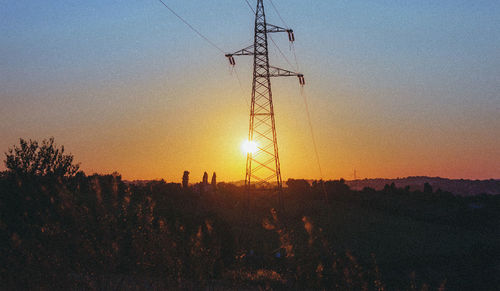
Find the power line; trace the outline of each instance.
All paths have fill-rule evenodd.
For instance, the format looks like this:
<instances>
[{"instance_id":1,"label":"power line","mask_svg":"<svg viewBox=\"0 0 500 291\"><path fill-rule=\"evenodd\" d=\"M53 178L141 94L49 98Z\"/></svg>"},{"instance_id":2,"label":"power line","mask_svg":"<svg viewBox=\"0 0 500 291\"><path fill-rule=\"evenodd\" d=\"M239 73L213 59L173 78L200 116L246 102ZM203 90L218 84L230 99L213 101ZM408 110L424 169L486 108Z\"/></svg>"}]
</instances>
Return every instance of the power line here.
<instances>
[{"instance_id":1,"label":"power line","mask_svg":"<svg viewBox=\"0 0 500 291\"><path fill-rule=\"evenodd\" d=\"M328 202L328 197L325 186L324 187L323 177L323 173L320 161L319 153L318 151L315 137L312 123L308 104L306 95L303 87L301 87L301 94L303 98L304 103L308 121L309 126L313 145L316 158L318 167L320 174L320 178L322 182L322 188L325 198L327 204Z\"/></svg>"},{"instance_id":2,"label":"power line","mask_svg":"<svg viewBox=\"0 0 500 291\"><path fill-rule=\"evenodd\" d=\"M235 67L233 65L231 73L232 72L234 72L235 77L236 76L242 96L245 101L246 104L248 109L250 109L250 106L247 99L245 98L244 97L244 90L239 76L237 71Z\"/></svg>"},{"instance_id":3,"label":"power line","mask_svg":"<svg viewBox=\"0 0 500 291\"><path fill-rule=\"evenodd\" d=\"M300 67L298 62L296 53L294 44L292 42L291 46L295 61L297 69L297 71L300 71Z\"/></svg>"},{"instance_id":4,"label":"power line","mask_svg":"<svg viewBox=\"0 0 500 291\"><path fill-rule=\"evenodd\" d=\"M276 6L274 4L272 0L269 0L273 8L277 15L280 19L284 25L284 26L288 28L290 27L284 20ZM296 54L295 49L292 42L291 47L292 45L292 50L293 52L296 65L296 69L299 70L299 65L298 63ZM289 64L291 63L287 61ZM293 65L292 66L293 68Z\"/></svg>"},{"instance_id":5,"label":"power line","mask_svg":"<svg viewBox=\"0 0 500 291\"><path fill-rule=\"evenodd\" d=\"M273 8L277 14L278 16L285 26L285 27L289 28L289 27L282 17L281 16L281 15L278 10L274 4L272 0L269 0L269 1L271 4Z\"/></svg>"},{"instance_id":6,"label":"power line","mask_svg":"<svg viewBox=\"0 0 500 291\"><path fill-rule=\"evenodd\" d=\"M304 91L303 87L301 87L301 94L303 98L304 103L308 121L309 126L311 134L313 145L317 161L318 166L320 173L322 179L323 175L323 174L321 166L320 161L319 155L316 142L312 123L308 104L306 95Z\"/></svg>"},{"instance_id":7,"label":"power line","mask_svg":"<svg viewBox=\"0 0 500 291\"><path fill-rule=\"evenodd\" d=\"M269 34L269 37L274 45L277 49L281 55L289 65L293 68L294 66L292 64L284 54L282 51L271 36ZM298 69L298 64L297 67Z\"/></svg>"},{"instance_id":8,"label":"power line","mask_svg":"<svg viewBox=\"0 0 500 291\"><path fill-rule=\"evenodd\" d=\"M253 13L255 14L255 11L251 5L248 1L249 0L245 0L246 3Z\"/></svg>"},{"instance_id":9,"label":"power line","mask_svg":"<svg viewBox=\"0 0 500 291\"><path fill-rule=\"evenodd\" d=\"M167 5L164 1L160 0L157 0L164 6L173 14L185 24L193 31L199 36L207 42L212 46L224 54L225 52L218 46L204 35L195 28L188 22L183 18Z\"/></svg>"}]
</instances>

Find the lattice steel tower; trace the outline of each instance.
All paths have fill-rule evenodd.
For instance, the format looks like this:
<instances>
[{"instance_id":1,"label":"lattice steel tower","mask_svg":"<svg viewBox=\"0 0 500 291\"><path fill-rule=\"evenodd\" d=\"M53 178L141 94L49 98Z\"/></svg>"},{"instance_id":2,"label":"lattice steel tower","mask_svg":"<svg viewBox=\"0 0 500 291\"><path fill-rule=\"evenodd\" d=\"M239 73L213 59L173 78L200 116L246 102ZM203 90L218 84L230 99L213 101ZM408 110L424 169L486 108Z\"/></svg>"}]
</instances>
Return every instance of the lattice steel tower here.
<instances>
[{"instance_id":1,"label":"lattice steel tower","mask_svg":"<svg viewBox=\"0 0 500 291\"><path fill-rule=\"evenodd\" d=\"M290 41L293 42L294 38L293 30L280 27L266 22L263 0L257 0L257 6L255 12L254 44L230 54L226 54L230 64L234 66L235 64L234 56L248 55L253 57L254 62L253 75L248 141L255 149L247 153L245 185L248 193L254 189L274 189L278 191L279 206L283 209L282 188L282 184L274 111L272 97L271 82L270 77L298 76L301 86L305 83L303 75L298 73L282 69L269 65L268 44L268 33L287 32ZM276 180L276 186L272 185Z\"/></svg>"}]
</instances>

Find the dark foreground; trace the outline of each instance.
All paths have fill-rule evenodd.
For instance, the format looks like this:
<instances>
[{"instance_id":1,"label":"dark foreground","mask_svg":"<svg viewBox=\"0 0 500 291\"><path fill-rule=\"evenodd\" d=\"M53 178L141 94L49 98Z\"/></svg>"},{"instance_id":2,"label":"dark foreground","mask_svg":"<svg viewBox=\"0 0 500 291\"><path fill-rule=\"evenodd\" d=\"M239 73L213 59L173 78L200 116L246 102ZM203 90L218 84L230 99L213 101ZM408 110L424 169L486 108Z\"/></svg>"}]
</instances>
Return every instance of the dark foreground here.
<instances>
[{"instance_id":1,"label":"dark foreground","mask_svg":"<svg viewBox=\"0 0 500 291\"><path fill-rule=\"evenodd\" d=\"M136 185L122 182L119 175L87 176L80 173L72 178L57 179L45 177L20 178L4 174L0 180L0 259L1 289L72 289L87 290L174 289L258 289L397 290L497 290L500 283L500 197L484 195L472 197L461 197L427 188L422 192L388 186L380 191L366 188L361 191L352 191L341 181L325 182L326 198L320 183L309 184L300 180L289 181L285 194L285 212L272 211L277 207L277 197L271 193L256 193L251 199L248 212L244 189L220 182L215 190L210 184L182 189L180 185L158 181Z\"/></svg>"}]
</instances>

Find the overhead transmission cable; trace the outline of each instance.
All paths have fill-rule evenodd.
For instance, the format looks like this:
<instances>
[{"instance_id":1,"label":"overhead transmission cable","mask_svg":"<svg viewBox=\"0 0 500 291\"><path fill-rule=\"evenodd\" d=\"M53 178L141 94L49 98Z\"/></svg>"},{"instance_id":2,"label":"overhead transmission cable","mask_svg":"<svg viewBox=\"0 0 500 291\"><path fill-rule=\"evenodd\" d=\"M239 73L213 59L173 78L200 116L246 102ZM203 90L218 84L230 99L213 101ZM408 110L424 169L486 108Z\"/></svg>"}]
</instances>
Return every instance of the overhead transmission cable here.
<instances>
[{"instance_id":1,"label":"overhead transmission cable","mask_svg":"<svg viewBox=\"0 0 500 291\"><path fill-rule=\"evenodd\" d=\"M236 77L239 85L239 86L242 98L244 95L244 90L242 85L241 80L237 71L235 67L232 67L231 72L231 76L233 72ZM243 98L245 101L247 108L250 109L250 106L247 99L245 98Z\"/></svg>"},{"instance_id":2,"label":"overhead transmission cable","mask_svg":"<svg viewBox=\"0 0 500 291\"><path fill-rule=\"evenodd\" d=\"M280 19L286 28L290 28L289 27L282 17L281 16L281 15L278 10L274 4L272 0L269 0L269 1L271 4L277 15Z\"/></svg>"},{"instance_id":3,"label":"overhead transmission cable","mask_svg":"<svg viewBox=\"0 0 500 291\"><path fill-rule=\"evenodd\" d=\"M297 71L300 71L300 69L296 54L295 48L293 43L292 42L291 46L294 57L294 58L296 65Z\"/></svg>"},{"instance_id":4,"label":"overhead transmission cable","mask_svg":"<svg viewBox=\"0 0 500 291\"><path fill-rule=\"evenodd\" d=\"M249 0L245 0L246 3L253 13L255 14L255 11L251 5L248 1Z\"/></svg>"},{"instance_id":5,"label":"overhead transmission cable","mask_svg":"<svg viewBox=\"0 0 500 291\"><path fill-rule=\"evenodd\" d=\"M288 64L292 67L294 67L294 65L292 65L292 64L285 55L276 43L272 37L272 36L269 35L269 37L274 45L276 47L280 54Z\"/></svg>"},{"instance_id":6,"label":"overhead transmission cable","mask_svg":"<svg viewBox=\"0 0 500 291\"><path fill-rule=\"evenodd\" d=\"M289 28L289 26L284 20L276 6L274 4L272 0L269 0L273 8L277 15L280 19L286 28ZM293 41L290 45L292 47L290 47L294 55L295 62L296 64L296 68L298 72L299 70L299 65L297 59L297 58L296 54L295 49Z\"/></svg>"},{"instance_id":7,"label":"overhead transmission cable","mask_svg":"<svg viewBox=\"0 0 500 291\"><path fill-rule=\"evenodd\" d=\"M301 91L301 95L302 95L308 120L308 122L311 134L313 145L318 165L319 170L320 172L321 178L323 178L323 174L322 169L320 162L319 154L314 133L314 128L312 122L308 104L307 97L303 88L302 86Z\"/></svg>"},{"instance_id":8,"label":"overhead transmission cable","mask_svg":"<svg viewBox=\"0 0 500 291\"><path fill-rule=\"evenodd\" d=\"M185 24L193 31L199 36L207 42L213 47L224 54L226 53L218 46L199 31L186 20L177 13L171 8L163 1L161 0L157 0L164 6L173 14ZM232 73L233 71L238 81L239 86L241 91L243 92L243 88L238 74L236 70L233 67ZM248 108L249 107L250 107L247 100L245 99ZM247 4L249 5L248 1Z\"/></svg>"},{"instance_id":9,"label":"overhead transmission cable","mask_svg":"<svg viewBox=\"0 0 500 291\"><path fill-rule=\"evenodd\" d=\"M224 54L225 52L218 46L204 35L190 24L188 21L183 18L178 14L163 1L161 0L157 0L164 6L173 14L185 24L193 31L199 36L207 42L213 47L218 50Z\"/></svg>"}]
</instances>

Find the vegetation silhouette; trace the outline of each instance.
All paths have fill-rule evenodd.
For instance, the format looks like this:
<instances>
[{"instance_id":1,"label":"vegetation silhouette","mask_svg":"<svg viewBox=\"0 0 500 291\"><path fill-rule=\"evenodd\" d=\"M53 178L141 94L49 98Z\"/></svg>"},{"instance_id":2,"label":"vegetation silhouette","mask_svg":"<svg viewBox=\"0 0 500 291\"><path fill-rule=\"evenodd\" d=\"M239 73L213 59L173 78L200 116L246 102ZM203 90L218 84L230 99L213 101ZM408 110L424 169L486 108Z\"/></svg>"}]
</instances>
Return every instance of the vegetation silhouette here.
<instances>
[{"instance_id":1,"label":"vegetation silhouette","mask_svg":"<svg viewBox=\"0 0 500 291\"><path fill-rule=\"evenodd\" d=\"M186 189L189 187L189 171L184 171L182 181L182 186L185 190Z\"/></svg>"},{"instance_id":2,"label":"vegetation silhouette","mask_svg":"<svg viewBox=\"0 0 500 291\"><path fill-rule=\"evenodd\" d=\"M17 176L26 177L41 176L48 177L48 176L60 178L65 177L72 177L78 172L79 164L73 164L73 156L65 154L64 146L58 147L54 142L54 138L52 137L44 140L40 144L36 141L31 140L27 141L21 138L18 146L14 146L5 153L5 165L8 170L8 172Z\"/></svg>"},{"instance_id":3,"label":"vegetation silhouette","mask_svg":"<svg viewBox=\"0 0 500 291\"><path fill-rule=\"evenodd\" d=\"M208 185L208 176L207 172L204 172L204 174L202 180L202 184L204 185Z\"/></svg>"},{"instance_id":4,"label":"vegetation silhouette","mask_svg":"<svg viewBox=\"0 0 500 291\"><path fill-rule=\"evenodd\" d=\"M216 174L214 171L211 179L211 185L213 190L215 191L217 189L217 185Z\"/></svg>"},{"instance_id":5,"label":"vegetation silhouette","mask_svg":"<svg viewBox=\"0 0 500 291\"><path fill-rule=\"evenodd\" d=\"M7 169L0 177L0 278L3 289L215 289L252 289L395 290L473 290L494 290L498 283L500 200L498 195L482 195L471 197L455 196L448 192L427 190L423 192L387 185L380 192L370 188L352 192L344 180L326 181L287 180L285 194L287 213L279 213L273 209L275 200L257 192L253 197L249 216L243 216L246 196L244 188L222 182L202 193L195 185L189 187L189 171L184 171L182 184L153 181L138 183L123 181L118 173L107 175L85 175L73 161L73 157L56 146L53 138L41 143L22 140L5 154ZM212 185L217 182L213 174Z\"/></svg>"}]
</instances>

